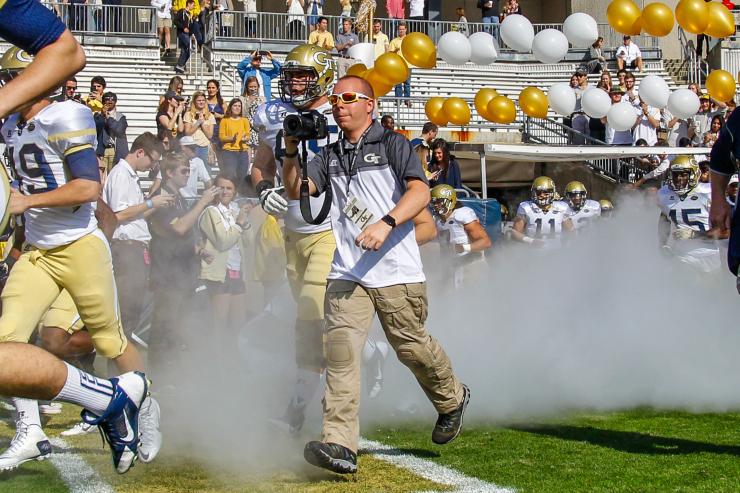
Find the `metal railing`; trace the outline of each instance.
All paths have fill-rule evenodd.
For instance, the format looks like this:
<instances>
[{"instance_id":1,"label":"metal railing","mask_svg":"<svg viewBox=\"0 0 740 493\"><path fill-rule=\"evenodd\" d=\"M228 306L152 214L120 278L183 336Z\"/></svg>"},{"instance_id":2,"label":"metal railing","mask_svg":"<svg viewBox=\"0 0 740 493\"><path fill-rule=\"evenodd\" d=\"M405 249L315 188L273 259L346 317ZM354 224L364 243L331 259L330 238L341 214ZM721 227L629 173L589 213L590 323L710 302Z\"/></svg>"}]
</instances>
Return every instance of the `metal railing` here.
<instances>
[{"instance_id":1,"label":"metal railing","mask_svg":"<svg viewBox=\"0 0 740 493\"><path fill-rule=\"evenodd\" d=\"M696 54L696 47L693 40L689 40L684 30L679 26L677 32L682 49L683 59L683 63L679 69L679 73L686 72L686 80L690 83L694 83L701 84L708 74L709 70L708 64Z\"/></svg>"},{"instance_id":2,"label":"metal railing","mask_svg":"<svg viewBox=\"0 0 740 493\"><path fill-rule=\"evenodd\" d=\"M115 35L133 35L156 38L157 34L155 9L151 7L144 7L125 5L92 5L76 3L75 4L52 2L45 2L46 6L56 13L72 32L84 34Z\"/></svg>"},{"instance_id":3,"label":"metal railing","mask_svg":"<svg viewBox=\"0 0 740 493\"><path fill-rule=\"evenodd\" d=\"M297 15L285 13L266 13L249 14L239 11L222 11L214 13L215 22L218 27L215 31L215 40L249 39L260 43L276 41L305 41L310 31L308 24L308 15ZM442 35L450 31L459 31L461 26L460 22L405 20L410 32L425 32L436 43ZM622 43L621 34L617 33L606 23L600 23L598 27L599 35L604 37L606 47L614 49ZM498 24L468 23L464 25L468 34L483 31L487 31L497 36ZM399 20L393 19L377 18L381 23L381 30L391 39L395 37ZM658 37L642 35L633 37L633 41L642 48L660 48ZM325 16L328 20L328 31L336 35L340 31L342 16ZM562 24L533 24L535 33L548 28L562 30ZM364 42L364 35L360 35L360 39ZM508 50L507 46L502 46L502 50Z\"/></svg>"},{"instance_id":4,"label":"metal railing","mask_svg":"<svg viewBox=\"0 0 740 493\"><path fill-rule=\"evenodd\" d=\"M550 118L542 119L527 117L524 121L524 141L557 146L562 145L570 145L574 142L585 142L586 145L599 146L608 145L604 142L584 134ZM586 162L592 170L615 181L633 183L641 177L643 172L635 163L635 159L605 159L587 160Z\"/></svg>"},{"instance_id":5,"label":"metal railing","mask_svg":"<svg viewBox=\"0 0 740 493\"><path fill-rule=\"evenodd\" d=\"M214 62L214 79L221 81L226 80L231 83L232 89L231 99L241 95L242 82L237 70L236 65L229 61L222 58Z\"/></svg>"}]
</instances>

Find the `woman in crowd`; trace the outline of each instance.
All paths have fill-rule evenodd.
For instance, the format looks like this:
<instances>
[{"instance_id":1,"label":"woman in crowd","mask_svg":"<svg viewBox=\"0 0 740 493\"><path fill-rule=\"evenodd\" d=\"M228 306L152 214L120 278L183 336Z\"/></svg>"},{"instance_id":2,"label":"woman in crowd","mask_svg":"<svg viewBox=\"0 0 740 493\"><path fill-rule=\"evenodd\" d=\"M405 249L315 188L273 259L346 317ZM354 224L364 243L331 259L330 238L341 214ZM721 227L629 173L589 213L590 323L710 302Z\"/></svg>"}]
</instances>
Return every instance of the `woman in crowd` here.
<instances>
[{"instance_id":1,"label":"woman in crowd","mask_svg":"<svg viewBox=\"0 0 740 493\"><path fill-rule=\"evenodd\" d=\"M180 137L184 130L183 113L185 107L182 100L174 93L168 91L162 99L159 106L156 117L157 129L158 133L164 130L170 132L172 138L176 139Z\"/></svg>"},{"instance_id":2,"label":"woman in crowd","mask_svg":"<svg viewBox=\"0 0 740 493\"><path fill-rule=\"evenodd\" d=\"M209 111L215 116L216 123L211 141L212 147L219 163L221 159L221 144L219 140L219 129L220 123L225 113L225 106L223 98L220 92L220 82L214 79L210 79L207 83L206 89L207 95L206 99Z\"/></svg>"},{"instance_id":3,"label":"woman in crowd","mask_svg":"<svg viewBox=\"0 0 740 493\"><path fill-rule=\"evenodd\" d=\"M235 200L236 196L237 180L233 175L219 174L215 180L215 186L221 189L213 205L207 207L200 216L198 223L204 242L201 258L200 279L205 281L210 297L212 310L214 335L220 335L219 349L227 349L235 344L235 330L243 326L246 320L246 312L245 307L247 303L242 261L248 238L247 233L250 228L248 218L249 206L239 207Z\"/></svg>"},{"instance_id":4,"label":"woman in crowd","mask_svg":"<svg viewBox=\"0 0 740 493\"><path fill-rule=\"evenodd\" d=\"M196 144L195 154L208 165L210 165L208 157L210 142L213 137L216 120L214 116L209 110L207 104L206 95L201 91L196 91L192 97L190 108L185 114L183 118L184 128L183 134L192 136Z\"/></svg>"},{"instance_id":5,"label":"woman in crowd","mask_svg":"<svg viewBox=\"0 0 740 493\"><path fill-rule=\"evenodd\" d=\"M184 82L182 78L178 75L171 77L166 92L173 91L179 96L183 97L182 96L184 88ZM160 96L160 104L163 102L164 98L163 96Z\"/></svg>"},{"instance_id":6,"label":"woman in crowd","mask_svg":"<svg viewBox=\"0 0 740 493\"><path fill-rule=\"evenodd\" d=\"M607 70L603 70L601 73L599 82L604 86L607 92L610 92L612 85L612 80L611 73Z\"/></svg>"},{"instance_id":7,"label":"woman in crowd","mask_svg":"<svg viewBox=\"0 0 740 493\"><path fill-rule=\"evenodd\" d=\"M604 41L603 37L598 37L589 49L589 61L587 65L588 73L593 74L601 72L606 66L606 61L603 55L603 47Z\"/></svg>"},{"instance_id":8,"label":"woman in crowd","mask_svg":"<svg viewBox=\"0 0 740 493\"><path fill-rule=\"evenodd\" d=\"M435 186L439 184L446 184L451 186L456 189L462 188L462 184L460 166L454 157L449 152L447 142L443 139L436 139L432 144L432 158L429 164L428 169L430 173L430 186Z\"/></svg>"},{"instance_id":9,"label":"woman in crowd","mask_svg":"<svg viewBox=\"0 0 740 493\"><path fill-rule=\"evenodd\" d=\"M305 4L304 0L286 0L286 4L288 16L286 24L287 30L287 39L292 40L305 39L306 37L303 33L305 26Z\"/></svg>"},{"instance_id":10,"label":"woman in crowd","mask_svg":"<svg viewBox=\"0 0 740 493\"><path fill-rule=\"evenodd\" d=\"M246 117L251 128L253 128L253 119L259 105L265 102L265 98L259 95L259 80L254 76L249 76L246 81L244 94L239 98L242 102L242 116ZM249 149L250 163L254 162L254 157L259 141L259 132L250 132Z\"/></svg>"},{"instance_id":11,"label":"woman in crowd","mask_svg":"<svg viewBox=\"0 0 740 493\"><path fill-rule=\"evenodd\" d=\"M724 121L722 115L716 115L712 117L710 125L710 129L704 133L703 138L703 146L711 148L716 141L721 130L723 126Z\"/></svg>"},{"instance_id":12,"label":"woman in crowd","mask_svg":"<svg viewBox=\"0 0 740 493\"><path fill-rule=\"evenodd\" d=\"M228 108L227 115L222 121L219 134L220 142L223 148L222 157L222 161L220 164L221 172L235 177L240 184L248 174L250 161L248 152L249 148L250 130L250 124L246 117L242 117L242 102L239 98L235 98L230 101Z\"/></svg>"},{"instance_id":13,"label":"woman in crowd","mask_svg":"<svg viewBox=\"0 0 740 493\"><path fill-rule=\"evenodd\" d=\"M507 0L507 1L499 15L500 22L503 22L506 16L510 15L515 14L523 15L521 8L519 5L518 0Z\"/></svg>"}]
</instances>

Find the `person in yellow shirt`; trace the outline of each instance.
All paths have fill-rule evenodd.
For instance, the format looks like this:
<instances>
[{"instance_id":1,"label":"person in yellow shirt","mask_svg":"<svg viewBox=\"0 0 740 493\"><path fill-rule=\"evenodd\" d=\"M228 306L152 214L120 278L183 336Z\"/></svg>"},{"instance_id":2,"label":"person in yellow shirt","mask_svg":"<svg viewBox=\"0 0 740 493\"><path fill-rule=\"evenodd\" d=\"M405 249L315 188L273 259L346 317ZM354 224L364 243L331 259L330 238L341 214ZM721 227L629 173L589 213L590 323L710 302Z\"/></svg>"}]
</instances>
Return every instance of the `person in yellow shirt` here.
<instances>
[{"instance_id":1,"label":"person in yellow shirt","mask_svg":"<svg viewBox=\"0 0 740 493\"><path fill-rule=\"evenodd\" d=\"M388 51L396 53L404 59L401 48L402 42L407 33L407 26L405 22L399 22L397 29L398 31L398 36L389 43ZM405 81L396 85L394 89L396 98L407 98L406 105L411 108L410 94L411 70L409 70L409 78Z\"/></svg>"},{"instance_id":2,"label":"person in yellow shirt","mask_svg":"<svg viewBox=\"0 0 740 493\"><path fill-rule=\"evenodd\" d=\"M335 48L335 44L333 36L327 29L328 23L328 18L321 16L318 20L315 30L310 33L308 40L308 44L316 45L330 52Z\"/></svg>"},{"instance_id":3,"label":"person in yellow shirt","mask_svg":"<svg viewBox=\"0 0 740 493\"><path fill-rule=\"evenodd\" d=\"M250 167L249 156L249 142L251 131L249 121L242 114L242 101L238 98L234 98L229 103L226 114L221 121L219 132L219 138L222 144L222 161L220 165L222 172L236 177L241 189Z\"/></svg>"},{"instance_id":4,"label":"person in yellow shirt","mask_svg":"<svg viewBox=\"0 0 740 493\"><path fill-rule=\"evenodd\" d=\"M375 47L375 59L376 59L389 50L389 39L387 35L381 31L381 24L380 20L375 19L373 25L373 32L372 36ZM398 54L402 56L400 52Z\"/></svg>"}]
</instances>

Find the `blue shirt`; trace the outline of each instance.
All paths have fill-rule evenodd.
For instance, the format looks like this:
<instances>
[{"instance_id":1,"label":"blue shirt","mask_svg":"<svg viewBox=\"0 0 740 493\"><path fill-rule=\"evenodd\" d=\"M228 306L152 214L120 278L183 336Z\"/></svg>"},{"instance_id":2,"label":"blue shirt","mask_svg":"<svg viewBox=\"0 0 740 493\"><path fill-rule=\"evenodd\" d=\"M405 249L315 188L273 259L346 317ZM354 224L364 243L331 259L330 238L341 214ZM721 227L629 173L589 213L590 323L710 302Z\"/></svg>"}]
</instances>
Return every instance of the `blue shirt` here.
<instances>
[{"instance_id":1,"label":"blue shirt","mask_svg":"<svg viewBox=\"0 0 740 493\"><path fill-rule=\"evenodd\" d=\"M38 53L43 48L57 40L67 28L54 13L35 0L6 0L3 4L0 0L0 37L33 55Z\"/></svg>"},{"instance_id":2,"label":"blue shirt","mask_svg":"<svg viewBox=\"0 0 740 493\"><path fill-rule=\"evenodd\" d=\"M251 63L251 56L247 56L237 65L237 70L242 80L242 95L244 92L247 78L251 76L256 76L260 79L260 83L264 91L266 101L270 101L272 99L271 92L271 80L279 75L282 65L278 60L272 58L272 68L269 69L262 67L258 70L253 67Z\"/></svg>"}]
</instances>

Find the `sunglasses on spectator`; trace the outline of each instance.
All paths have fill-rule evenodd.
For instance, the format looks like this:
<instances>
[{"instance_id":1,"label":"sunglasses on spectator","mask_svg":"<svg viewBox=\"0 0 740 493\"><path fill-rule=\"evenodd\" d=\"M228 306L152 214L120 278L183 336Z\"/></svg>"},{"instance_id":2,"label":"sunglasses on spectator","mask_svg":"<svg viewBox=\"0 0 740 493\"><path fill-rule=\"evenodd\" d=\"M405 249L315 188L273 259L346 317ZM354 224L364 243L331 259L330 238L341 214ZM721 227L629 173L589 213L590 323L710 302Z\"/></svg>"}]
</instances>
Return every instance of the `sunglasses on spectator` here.
<instances>
[{"instance_id":1,"label":"sunglasses on spectator","mask_svg":"<svg viewBox=\"0 0 740 493\"><path fill-rule=\"evenodd\" d=\"M350 104L356 102L360 99L370 100L371 98L364 94L357 92L345 92L338 94L332 94L327 97L332 106L339 104L340 99L343 104Z\"/></svg>"},{"instance_id":2,"label":"sunglasses on spectator","mask_svg":"<svg viewBox=\"0 0 740 493\"><path fill-rule=\"evenodd\" d=\"M103 101L104 103L111 102L116 102L116 99L112 98L104 98Z\"/></svg>"}]
</instances>

